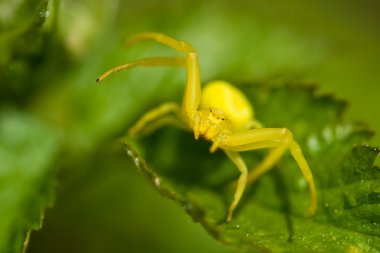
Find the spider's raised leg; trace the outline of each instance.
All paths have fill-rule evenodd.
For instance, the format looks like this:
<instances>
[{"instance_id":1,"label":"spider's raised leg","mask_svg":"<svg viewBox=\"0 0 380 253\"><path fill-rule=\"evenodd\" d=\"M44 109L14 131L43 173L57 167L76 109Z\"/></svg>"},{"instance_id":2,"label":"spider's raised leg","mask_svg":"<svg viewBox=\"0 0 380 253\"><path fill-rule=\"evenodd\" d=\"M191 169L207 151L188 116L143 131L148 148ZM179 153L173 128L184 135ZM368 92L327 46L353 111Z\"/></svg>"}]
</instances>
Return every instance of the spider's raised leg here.
<instances>
[{"instance_id":1,"label":"spider's raised leg","mask_svg":"<svg viewBox=\"0 0 380 253\"><path fill-rule=\"evenodd\" d=\"M133 136L139 136L148 134L153 132L157 129L165 125L173 125L183 129L187 129L186 125L181 119L181 109L179 105L175 103L165 103L149 111L142 116L128 131L128 135Z\"/></svg>"},{"instance_id":2,"label":"spider's raised leg","mask_svg":"<svg viewBox=\"0 0 380 253\"><path fill-rule=\"evenodd\" d=\"M137 67L160 67L164 66L175 67L185 67L187 63L186 58L184 57L156 57L152 58L148 58L142 59L135 61L122 65L115 67L109 70L96 79L97 83L102 81L110 75L118 72L122 70L126 70Z\"/></svg>"},{"instance_id":3,"label":"spider's raised leg","mask_svg":"<svg viewBox=\"0 0 380 253\"><path fill-rule=\"evenodd\" d=\"M147 41L152 40L167 46L174 49L179 52L188 53L195 52L194 48L189 44L183 41L175 39L166 35L161 33L151 32L143 32L145 33L140 33L135 35L131 37L127 40L127 45L128 47L142 41Z\"/></svg>"},{"instance_id":4,"label":"spider's raised leg","mask_svg":"<svg viewBox=\"0 0 380 253\"><path fill-rule=\"evenodd\" d=\"M226 221L228 222L231 220L233 213L241 198L243 194L245 187L247 183L247 176L248 172L247 167L244 161L240 155L237 152L225 150L226 154L239 170L241 174L237 182L236 188L233 201L230 205L228 210L227 217Z\"/></svg>"},{"instance_id":5,"label":"spider's raised leg","mask_svg":"<svg viewBox=\"0 0 380 253\"><path fill-rule=\"evenodd\" d=\"M310 197L310 202L307 213L309 216L315 214L317 199L315 185L311 171L306 160L303 155L299 146L293 139L292 133L288 129L282 128L261 128L257 129L248 130L245 132L240 132L232 135L224 140L220 141L219 145L223 150L246 151L264 148L274 148L268 155L261 164L258 165L248 176L248 180L251 182L255 180L264 173L273 167L273 166L288 148L297 163L305 179L308 184Z\"/></svg>"},{"instance_id":6,"label":"spider's raised leg","mask_svg":"<svg viewBox=\"0 0 380 253\"><path fill-rule=\"evenodd\" d=\"M184 96L182 110L183 115L188 124L192 127L194 126L194 119L200 103L201 91L201 86L199 68L198 58L192 46L186 42L175 39L160 33L149 32L147 33L141 33L132 37L128 40L127 45L132 45L141 41L152 40L172 48L180 52L186 53L186 57L163 57L143 59L114 68L108 71L96 80L101 81L111 74L124 69L128 69L139 66L169 66L182 67L187 66L187 83Z\"/></svg>"},{"instance_id":7,"label":"spider's raised leg","mask_svg":"<svg viewBox=\"0 0 380 253\"><path fill-rule=\"evenodd\" d=\"M128 40L127 45L132 45L141 41L152 40L165 45L174 49L180 52L186 53L187 71L187 83L184 96L183 103L183 108L182 110L186 120L191 127L195 124L193 123L194 117L198 109L200 103L201 93L201 86L199 68L198 58L196 53L193 47L189 44L183 41L177 40L160 33L148 32L138 34L132 37Z\"/></svg>"}]
</instances>

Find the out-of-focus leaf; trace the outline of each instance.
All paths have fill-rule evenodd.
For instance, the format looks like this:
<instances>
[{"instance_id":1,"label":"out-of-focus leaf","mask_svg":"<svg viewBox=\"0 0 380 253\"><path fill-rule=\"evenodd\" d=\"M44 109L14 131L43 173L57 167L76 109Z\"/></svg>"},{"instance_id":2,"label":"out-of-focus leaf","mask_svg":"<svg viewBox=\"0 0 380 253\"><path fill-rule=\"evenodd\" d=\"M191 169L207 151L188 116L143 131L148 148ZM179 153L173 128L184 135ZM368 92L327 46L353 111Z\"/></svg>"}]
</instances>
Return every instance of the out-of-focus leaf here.
<instances>
[{"instance_id":1,"label":"out-of-focus leaf","mask_svg":"<svg viewBox=\"0 0 380 253\"><path fill-rule=\"evenodd\" d=\"M224 223L227 208L231 200L233 192L228 188L229 182L237 178L238 172L223 153L209 154L208 149L210 144L203 141L194 142L192 134L169 128L163 129L138 143L138 152L131 144L127 144L127 151L135 163L153 184L160 193L178 202L194 220L200 222L209 233L217 239L228 244L257 249L264 252L378 252L380 248L380 217L378 212L380 205L380 170L372 165L380 149L362 145L373 134L364 126L344 121L341 116L346 104L329 96L316 96L313 88L295 85L277 85L273 87L262 85L242 85L241 87L255 106L257 117L265 126L276 127L287 127L293 131L296 139L301 145L314 175L318 191L318 209L316 215L311 218L304 217L308 201L307 186L293 159L287 154L277 166L254 185L249 186L231 224ZM244 153L244 157L251 167L258 163L266 153L262 151Z\"/></svg>"},{"instance_id":2,"label":"out-of-focus leaf","mask_svg":"<svg viewBox=\"0 0 380 253\"><path fill-rule=\"evenodd\" d=\"M2 28L0 35L0 76L1 82L0 91L0 99L5 100L10 100L24 96L29 96L34 87L31 82L30 77L34 69L39 64L36 64L43 53L44 39L42 28L49 14L48 9L48 0L31 1L22 1L17 8L7 8L3 7L4 12L8 11L7 15L13 15L14 21L7 26ZM5 6L10 6L13 4L8 3L4 3ZM27 99L24 98L22 100L24 104Z\"/></svg>"},{"instance_id":3,"label":"out-of-focus leaf","mask_svg":"<svg viewBox=\"0 0 380 253\"><path fill-rule=\"evenodd\" d=\"M23 244L27 238L28 231L40 228L43 214L43 209L52 203L53 177L52 163L57 153L57 141L55 135L45 126L35 119L25 114L12 111L1 111L0 116L0 214L0 252L5 253L20 253L23 247Z\"/></svg>"}]
</instances>

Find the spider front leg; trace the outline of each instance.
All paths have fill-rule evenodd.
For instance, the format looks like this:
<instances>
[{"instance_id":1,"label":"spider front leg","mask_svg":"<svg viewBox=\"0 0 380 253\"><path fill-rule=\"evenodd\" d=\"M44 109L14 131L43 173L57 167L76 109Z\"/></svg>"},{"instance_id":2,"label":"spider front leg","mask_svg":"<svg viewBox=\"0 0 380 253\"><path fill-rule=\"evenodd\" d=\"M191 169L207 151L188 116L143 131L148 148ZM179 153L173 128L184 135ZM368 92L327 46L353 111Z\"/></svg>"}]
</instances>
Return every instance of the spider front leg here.
<instances>
[{"instance_id":1,"label":"spider front leg","mask_svg":"<svg viewBox=\"0 0 380 253\"><path fill-rule=\"evenodd\" d=\"M199 66L198 57L193 47L189 44L183 41L179 40L173 38L160 33L151 32L147 32L138 34L132 37L128 40L127 45L130 46L137 43L141 41L147 41L152 40L167 46L176 50L180 52L186 53L185 62L186 67L187 65L187 82L184 95L182 109L183 114L185 119L192 129L194 125L194 117L196 116L198 108L200 103L201 95L201 86ZM174 66L170 64L166 64L166 66ZM164 67L164 64L159 65Z\"/></svg>"},{"instance_id":2,"label":"spider front leg","mask_svg":"<svg viewBox=\"0 0 380 253\"><path fill-rule=\"evenodd\" d=\"M174 49L175 50L181 52L186 53L186 57L158 57L142 59L123 65L114 68L101 75L97 80L98 83L110 75L125 69L129 69L140 66L147 67L147 66L154 67L159 66L182 67L187 67L187 82L183 99L182 112L184 118L188 125L192 128L194 127L194 118L196 117L198 108L200 103L201 93L201 87L199 66L198 57L195 51L191 45L183 41L177 40L160 33L149 32L145 33L141 33L134 36L129 39L127 45L130 46L141 41L155 41Z\"/></svg>"},{"instance_id":3,"label":"spider front leg","mask_svg":"<svg viewBox=\"0 0 380 253\"><path fill-rule=\"evenodd\" d=\"M201 96L201 86L199 66L198 57L193 47L189 44L183 41L177 40L173 38L160 33L149 32L145 33L138 34L128 40L128 45L132 45L141 41L152 40L165 45L174 49L180 52L186 53L186 62L185 64L187 68L187 81L182 106L182 110L184 117L190 126L193 128L194 122L200 102Z\"/></svg>"},{"instance_id":4,"label":"spider front leg","mask_svg":"<svg viewBox=\"0 0 380 253\"><path fill-rule=\"evenodd\" d=\"M310 198L310 202L309 206L307 210L307 215L311 216L315 214L317 202L316 191L315 185L312 173L309 167L307 162L302 153L300 146L292 139L291 135L287 135L279 145L271 150L271 151L264 159L261 163L251 170L248 176L248 183L252 183L257 180L260 176L272 168L275 164L281 157L287 149L289 149L294 159L298 165L304 178L308 185L309 189Z\"/></svg>"},{"instance_id":5,"label":"spider front leg","mask_svg":"<svg viewBox=\"0 0 380 253\"><path fill-rule=\"evenodd\" d=\"M128 135L133 136L140 136L149 134L153 132L159 128L165 125L172 125L178 127L182 129L188 130L187 126L182 120L181 109L179 105L175 103L165 103L153 109L144 114L128 131Z\"/></svg>"},{"instance_id":6,"label":"spider front leg","mask_svg":"<svg viewBox=\"0 0 380 253\"><path fill-rule=\"evenodd\" d=\"M220 141L219 145L223 150L240 151L247 151L265 148L274 148L261 163L248 174L247 182L253 182L264 173L272 168L287 149L289 149L292 155L299 167L308 185L310 198L309 206L307 211L308 217L314 214L316 209L317 201L315 185L312 173L305 158L304 157L298 144L293 139L293 135L288 129L282 128L259 128L233 134L224 140Z\"/></svg>"}]
</instances>

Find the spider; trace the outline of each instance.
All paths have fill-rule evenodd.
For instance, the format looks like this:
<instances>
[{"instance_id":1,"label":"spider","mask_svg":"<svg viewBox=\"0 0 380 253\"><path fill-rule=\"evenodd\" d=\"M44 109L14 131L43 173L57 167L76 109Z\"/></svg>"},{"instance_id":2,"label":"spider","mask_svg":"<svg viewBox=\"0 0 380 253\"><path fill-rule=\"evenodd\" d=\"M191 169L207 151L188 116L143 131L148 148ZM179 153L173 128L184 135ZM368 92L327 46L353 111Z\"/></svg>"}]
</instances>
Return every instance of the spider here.
<instances>
[{"instance_id":1,"label":"spider","mask_svg":"<svg viewBox=\"0 0 380 253\"><path fill-rule=\"evenodd\" d=\"M187 81L182 105L169 102L161 105L145 113L129 130L129 134L136 135L149 133L162 126L171 124L187 130L193 131L196 140L201 136L212 143L210 150L211 153L219 148L224 152L240 172L232 202L227 210L226 221L230 221L247 185L255 181L266 172L271 169L288 148L299 167L308 185L310 200L307 212L308 217L314 215L317 204L316 189L311 171L298 143L293 138L292 132L286 128L263 128L259 121L254 119L254 109L243 93L228 82L222 81L213 81L207 84L201 90L201 84L198 57L193 47L189 44L160 33L148 32L138 34L130 38L128 46L143 41L154 41L167 46L186 55L179 57L157 57L140 59L111 69L98 78L98 83L110 75L119 71L136 67L168 66L173 67L185 67L187 71ZM239 152L255 150L266 148L271 149L265 158L256 167L249 171Z\"/></svg>"}]
</instances>

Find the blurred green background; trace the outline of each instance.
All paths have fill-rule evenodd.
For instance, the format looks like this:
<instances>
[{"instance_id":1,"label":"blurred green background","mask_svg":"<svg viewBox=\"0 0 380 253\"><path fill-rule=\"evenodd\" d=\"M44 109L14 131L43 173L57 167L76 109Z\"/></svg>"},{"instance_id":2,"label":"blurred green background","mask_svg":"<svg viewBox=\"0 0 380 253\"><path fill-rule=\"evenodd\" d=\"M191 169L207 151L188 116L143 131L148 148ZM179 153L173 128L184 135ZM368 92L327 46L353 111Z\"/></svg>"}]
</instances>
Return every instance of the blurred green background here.
<instances>
[{"instance_id":1,"label":"blurred green background","mask_svg":"<svg viewBox=\"0 0 380 253\"><path fill-rule=\"evenodd\" d=\"M162 68L154 69L138 69L112 77L101 85L96 85L95 79L109 68L143 56L172 55L176 53L148 42L126 50L124 43L128 36L143 31L158 31L189 42L195 47L200 57L202 80L222 78L238 82L260 82L267 83L284 81L317 84L321 93L331 93L350 102L347 118L366 122L375 132L380 130L378 96L380 92L380 3L375 0L303 1L299 0L279 1L256 0L218 1L183 0L97 1L75 0L48 1L48 12L37 9L47 1L27 0L0 0L0 96L2 110L9 109L27 113L40 121L53 131L59 140L59 155L54 165L57 175L55 205L46 211L43 230L32 233L28 252L234 252L235 250L217 242L198 224L194 223L177 204L160 196L143 178L124 154L118 139L128 127L147 109L164 101L181 99L184 85L184 70ZM378 134L371 143L376 146L380 143Z\"/></svg>"}]
</instances>

